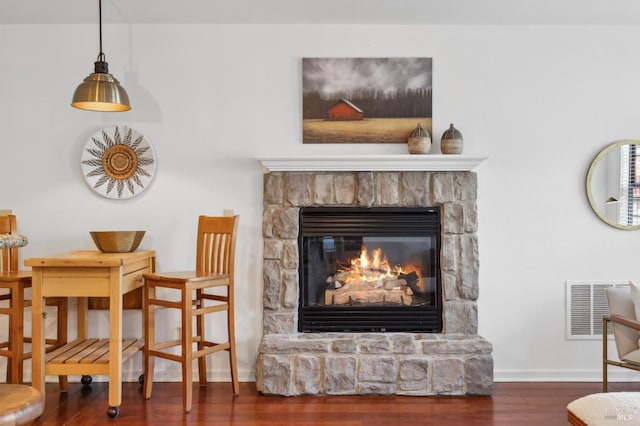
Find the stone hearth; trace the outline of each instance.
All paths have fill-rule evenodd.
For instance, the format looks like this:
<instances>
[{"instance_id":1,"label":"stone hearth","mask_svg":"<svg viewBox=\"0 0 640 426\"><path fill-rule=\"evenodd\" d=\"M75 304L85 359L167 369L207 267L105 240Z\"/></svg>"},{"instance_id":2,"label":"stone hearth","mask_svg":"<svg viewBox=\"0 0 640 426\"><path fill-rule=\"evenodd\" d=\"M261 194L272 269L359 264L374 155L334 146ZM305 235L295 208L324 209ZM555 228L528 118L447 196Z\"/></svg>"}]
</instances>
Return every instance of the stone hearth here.
<instances>
[{"instance_id":1,"label":"stone hearth","mask_svg":"<svg viewBox=\"0 0 640 426\"><path fill-rule=\"evenodd\" d=\"M493 361L491 344L477 334L478 258L476 194L477 190L476 174L469 170L443 171L419 171L412 165L410 170L396 171L325 171L293 171L289 168L271 171L264 176L263 219L264 254L263 335L256 367L257 388L263 393L289 396L311 394L488 395L493 392ZM442 226L441 266L442 270L444 329L442 333L297 333L298 282L298 209L305 206L399 206L440 206Z\"/></svg>"}]
</instances>

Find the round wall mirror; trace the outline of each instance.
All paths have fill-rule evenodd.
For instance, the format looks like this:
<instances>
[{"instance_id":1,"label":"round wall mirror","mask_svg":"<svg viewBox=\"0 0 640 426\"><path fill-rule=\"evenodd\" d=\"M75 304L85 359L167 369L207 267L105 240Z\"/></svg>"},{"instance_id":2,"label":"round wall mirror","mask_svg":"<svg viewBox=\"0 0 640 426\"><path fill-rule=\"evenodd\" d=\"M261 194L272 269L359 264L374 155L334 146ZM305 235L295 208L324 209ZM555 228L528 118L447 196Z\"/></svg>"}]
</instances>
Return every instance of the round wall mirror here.
<instances>
[{"instance_id":1,"label":"round wall mirror","mask_svg":"<svg viewBox=\"0 0 640 426\"><path fill-rule=\"evenodd\" d=\"M606 223L616 228L626 230L640 230L640 140L625 140L608 145L594 158L588 170L586 182L586 189L589 202L596 215Z\"/></svg>"}]
</instances>

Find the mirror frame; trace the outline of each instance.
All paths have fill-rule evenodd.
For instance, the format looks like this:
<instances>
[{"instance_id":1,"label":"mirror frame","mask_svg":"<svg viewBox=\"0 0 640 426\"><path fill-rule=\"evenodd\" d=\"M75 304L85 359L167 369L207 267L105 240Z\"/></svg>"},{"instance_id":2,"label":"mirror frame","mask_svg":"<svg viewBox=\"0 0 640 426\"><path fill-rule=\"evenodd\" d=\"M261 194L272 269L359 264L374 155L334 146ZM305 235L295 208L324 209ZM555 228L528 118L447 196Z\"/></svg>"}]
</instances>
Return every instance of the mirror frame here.
<instances>
[{"instance_id":1,"label":"mirror frame","mask_svg":"<svg viewBox=\"0 0 640 426\"><path fill-rule=\"evenodd\" d=\"M623 145L640 145L640 140L631 139L629 140L622 140L608 145L600 151L592 161L587 173L586 182L586 190L588 199L591 207L595 214L604 222L609 225L618 229L631 231L640 229L640 225L622 225L606 217L606 216L597 206L592 193L591 187L593 174L596 167L601 160L611 151Z\"/></svg>"}]
</instances>

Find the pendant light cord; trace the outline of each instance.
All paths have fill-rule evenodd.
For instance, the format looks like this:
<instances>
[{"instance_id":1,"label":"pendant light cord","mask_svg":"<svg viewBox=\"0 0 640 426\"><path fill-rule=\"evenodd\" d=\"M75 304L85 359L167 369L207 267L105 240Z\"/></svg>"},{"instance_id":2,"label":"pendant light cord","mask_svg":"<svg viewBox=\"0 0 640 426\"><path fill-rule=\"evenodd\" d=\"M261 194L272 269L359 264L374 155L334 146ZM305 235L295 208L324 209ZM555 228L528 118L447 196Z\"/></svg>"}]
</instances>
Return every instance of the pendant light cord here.
<instances>
[{"instance_id":1,"label":"pendant light cord","mask_svg":"<svg viewBox=\"0 0 640 426\"><path fill-rule=\"evenodd\" d=\"M102 43L102 0L99 0L99 45L100 49L99 50L98 61L100 61L104 62L105 60L105 56L103 52Z\"/></svg>"}]
</instances>

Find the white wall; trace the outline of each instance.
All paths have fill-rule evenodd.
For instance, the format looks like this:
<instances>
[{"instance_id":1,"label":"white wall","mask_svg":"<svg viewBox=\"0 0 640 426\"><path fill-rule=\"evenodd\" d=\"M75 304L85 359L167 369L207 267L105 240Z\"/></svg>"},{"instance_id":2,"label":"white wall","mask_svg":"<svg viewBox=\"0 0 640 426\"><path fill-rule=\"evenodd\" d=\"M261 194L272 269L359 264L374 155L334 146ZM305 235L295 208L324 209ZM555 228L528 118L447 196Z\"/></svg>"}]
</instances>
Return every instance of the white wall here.
<instances>
[{"instance_id":1,"label":"white wall","mask_svg":"<svg viewBox=\"0 0 640 426\"><path fill-rule=\"evenodd\" d=\"M637 266L638 234L616 230L599 221L588 205L583 184L589 163L599 150L613 141L637 137L639 132L640 60L637 50L640 27L513 27L323 26L105 25L104 48L111 71L129 91L134 110L128 113L104 114L76 110L68 106L74 89L91 71L97 52L97 29L91 25L0 26L0 161L4 183L0 187L0 208L12 208L18 216L20 229L31 241L22 251L23 258L92 247L89 231L103 229L146 229L141 248L157 250L158 271L189 268L194 262L196 217L200 214L220 214L229 207L241 215L237 269L237 329L241 380L251 380L261 332L261 218L262 170L255 157L275 154L406 153L405 145L302 145L301 140L301 57L434 57L434 132L436 141L452 121L465 137L464 152L490 155L478 171L479 189L480 292L479 333L494 344L495 374L497 380L598 380L600 373L600 341L565 341L565 281L581 279L626 279L640 276ZM142 195L126 201L112 201L94 194L84 183L79 161L84 144L96 130L116 124L126 124L142 132L155 147L158 162L155 181ZM216 379L227 380L227 359L221 353L209 363ZM158 362L158 377L177 378L177 364ZM107 315L95 312L94 331L106 334ZM126 334L140 334L139 313L133 313ZM125 367L131 379L140 373L140 355ZM176 318L165 318L167 333L175 333Z\"/></svg>"}]
</instances>

